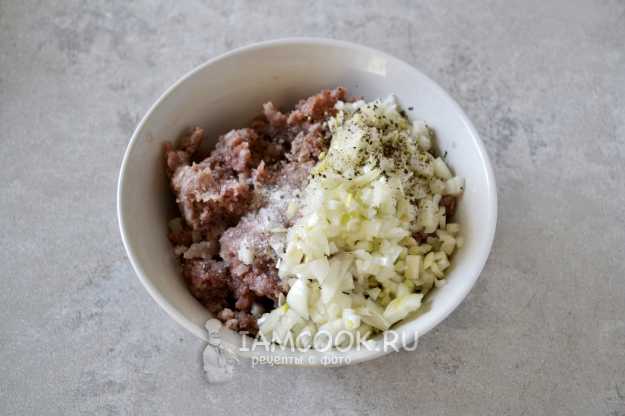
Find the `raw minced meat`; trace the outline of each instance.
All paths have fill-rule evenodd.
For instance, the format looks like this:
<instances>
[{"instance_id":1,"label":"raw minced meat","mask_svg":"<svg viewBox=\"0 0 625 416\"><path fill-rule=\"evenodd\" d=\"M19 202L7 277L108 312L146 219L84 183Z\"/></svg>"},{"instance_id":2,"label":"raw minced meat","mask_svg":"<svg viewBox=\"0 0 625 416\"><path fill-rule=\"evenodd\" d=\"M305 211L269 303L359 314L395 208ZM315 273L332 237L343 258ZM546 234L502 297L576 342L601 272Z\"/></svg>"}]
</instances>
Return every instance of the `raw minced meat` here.
<instances>
[{"instance_id":1,"label":"raw minced meat","mask_svg":"<svg viewBox=\"0 0 625 416\"><path fill-rule=\"evenodd\" d=\"M265 309L272 309L277 303L279 296L287 290L277 273L277 260L285 242L284 229L291 224L290 207L297 203L299 192L306 184L310 171L329 144L329 134L325 121L336 113L335 103L347 100L346 89L325 90L298 103L290 113L282 113L270 102L263 105L262 114L253 121L249 128L232 130L219 138L215 147L208 157L198 160L198 150L204 139L205 133L200 127L194 127L181 137L176 145L169 144L165 146L166 171L179 208L181 219L171 220L169 238L182 265L182 273L192 295L230 328L255 334L257 330L256 319Z\"/></svg>"}]
</instances>

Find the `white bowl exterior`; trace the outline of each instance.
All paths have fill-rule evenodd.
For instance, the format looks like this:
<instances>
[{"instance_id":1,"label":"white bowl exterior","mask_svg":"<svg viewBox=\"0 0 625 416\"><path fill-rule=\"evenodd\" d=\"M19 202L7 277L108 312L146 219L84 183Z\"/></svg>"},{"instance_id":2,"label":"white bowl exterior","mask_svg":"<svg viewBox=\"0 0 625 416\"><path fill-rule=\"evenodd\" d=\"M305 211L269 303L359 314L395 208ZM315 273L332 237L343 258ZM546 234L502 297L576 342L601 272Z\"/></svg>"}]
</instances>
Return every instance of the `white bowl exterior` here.
<instances>
[{"instance_id":1,"label":"white bowl exterior","mask_svg":"<svg viewBox=\"0 0 625 416\"><path fill-rule=\"evenodd\" d=\"M493 172L484 147L471 123L456 103L434 82L406 63L378 51L349 43L319 39L286 39L257 44L234 51L208 62L184 77L166 92L149 111L135 131L125 155L120 174L118 192L118 213L122 237L129 257L137 274L155 300L176 320L200 338L206 340L204 324L211 316L189 293L182 280L166 234L166 224L171 215L172 198L163 169L163 144L176 138L186 127L198 125L206 129L207 137L214 142L218 136L233 128L244 126L258 113L262 103L271 100L279 107L284 108L322 89L341 85L347 87L350 95L363 96L368 100L394 93L404 108L412 119L423 119L436 130L440 149L447 152L447 160L454 171L466 180L465 192L460 202L456 220L461 224L465 245L455 254L446 285L435 290L429 297L429 310L398 326L396 330L423 335L450 314L468 293L478 277L487 259L495 233L497 210L496 189ZM384 353L360 350L347 352L353 363L376 357ZM324 353L305 351L307 365L316 365ZM227 341L237 345L240 337L232 332ZM279 352L275 354L298 355L303 353Z\"/></svg>"}]
</instances>

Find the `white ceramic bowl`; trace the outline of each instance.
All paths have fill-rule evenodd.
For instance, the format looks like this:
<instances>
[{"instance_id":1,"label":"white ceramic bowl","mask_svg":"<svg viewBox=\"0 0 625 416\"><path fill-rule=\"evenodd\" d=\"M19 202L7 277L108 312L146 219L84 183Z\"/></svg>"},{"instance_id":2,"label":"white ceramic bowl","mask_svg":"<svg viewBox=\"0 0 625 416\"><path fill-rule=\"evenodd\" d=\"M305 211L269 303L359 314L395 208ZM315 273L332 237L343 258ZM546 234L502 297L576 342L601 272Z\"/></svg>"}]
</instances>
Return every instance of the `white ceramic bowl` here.
<instances>
[{"instance_id":1,"label":"white ceramic bowl","mask_svg":"<svg viewBox=\"0 0 625 416\"><path fill-rule=\"evenodd\" d=\"M140 280L154 299L171 317L200 338L207 340L204 324L211 316L189 293L182 280L167 235L167 221L174 216L174 207L163 167L163 143L174 139L188 126L201 125L212 140L232 128L244 126L259 112L262 103L271 100L282 109L322 89L341 85L347 87L350 94L372 99L394 93L412 118L424 120L436 130L440 149L447 151L449 165L466 180L466 189L458 208L457 221L461 223L466 245L454 256L447 284L433 291L428 298L426 311L403 322L395 328L399 333L423 335L447 317L466 296L476 281L488 257L495 233L497 212L496 186L492 168L482 142L467 116L450 96L435 83L410 65L384 53L358 45L333 40L300 38L263 42L232 51L203 64L180 79L161 96L138 125L127 148L121 168L118 187L118 215L122 238L129 258ZM329 354L315 351L299 352L276 351L274 355L287 355L305 359L302 365L317 365ZM343 363L364 361L383 355L384 351L353 350L342 353ZM241 343L241 336L229 330L224 341L236 347Z\"/></svg>"}]
</instances>

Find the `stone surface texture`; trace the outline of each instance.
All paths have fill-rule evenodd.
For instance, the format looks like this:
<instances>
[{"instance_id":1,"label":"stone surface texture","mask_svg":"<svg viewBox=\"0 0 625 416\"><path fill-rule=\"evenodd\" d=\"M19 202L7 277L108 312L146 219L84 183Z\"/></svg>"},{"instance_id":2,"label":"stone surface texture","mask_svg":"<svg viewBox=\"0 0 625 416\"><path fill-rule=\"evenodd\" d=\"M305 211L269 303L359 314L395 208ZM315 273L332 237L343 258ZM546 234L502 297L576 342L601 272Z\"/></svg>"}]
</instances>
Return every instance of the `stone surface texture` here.
<instances>
[{"instance_id":1,"label":"stone surface texture","mask_svg":"<svg viewBox=\"0 0 625 416\"><path fill-rule=\"evenodd\" d=\"M244 414L357 415L625 415L625 3L621 0L581 1L287 1L277 2L215 1L1 1L0 6L0 230L0 283L0 415ZM422 339L417 351L397 353L366 364L337 369L302 369L241 366L230 383L209 386L201 369L202 343L169 318L148 295L134 274L122 248L116 220L116 181L121 158L135 124L157 97L180 76L211 57L251 42L289 36L318 36L353 41L384 50L416 66L446 88L467 112L485 141L495 167L499 193L499 224L492 254L476 287L452 316Z\"/></svg>"}]
</instances>

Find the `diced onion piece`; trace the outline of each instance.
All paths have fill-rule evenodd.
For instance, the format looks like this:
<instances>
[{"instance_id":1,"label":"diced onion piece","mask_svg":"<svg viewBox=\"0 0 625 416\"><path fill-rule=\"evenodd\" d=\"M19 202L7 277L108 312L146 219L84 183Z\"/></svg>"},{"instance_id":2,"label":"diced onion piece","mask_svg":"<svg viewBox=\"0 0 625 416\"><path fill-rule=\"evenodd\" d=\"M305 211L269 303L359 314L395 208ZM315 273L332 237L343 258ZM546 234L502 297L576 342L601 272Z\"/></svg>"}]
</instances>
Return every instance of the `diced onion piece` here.
<instances>
[{"instance_id":1,"label":"diced onion piece","mask_svg":"<svg viewBox=\"0 0 625 416\"><path fill-rule=\"evenodd\" d=\"M295 274L303 278L317 279L322 284L330 273L330 266L326 256L309 262L298 265L294 269Z\"/></svg>"},{"instance_id":2,"label":"diced onion piece","mask_svg":"<svg viewBox=\"0 0 625 416\"><path fill-rule=\"evenodd\" d=\"M409 254L415 255L426 254L430 251L432 250L432 246L429 244L422 244L416 247L412 247L408 250Z\"/></svg>"},{"instance_id":3,"label":"diced onion piece","mask_svg":"<svg viewBox=\"0 0 625 416\"><path fill-rule=\"evenodd\" d=\"M367 324L371 326L380 330L386 330L390 326L389 322L383 317L384 309L375 303L369 300L366 305L362 307L357 309L356 312L361 316L361 320Z\"/></svg>"},{"instance_id":4,"label":"diced onion piece","mask_svg":"<svg viewBox=\"0 0 625 416\"><path fill-rule=\"evenodd\" d=\"M361 317L352 309L348 308L343 310L342 318L344 323L344 325L347 330L355 330L360 326L361 322Z\"/></svg>"},{"instance_id":5,"label":"diced onion piece","mask_svg":"<svg viewBox=\"0 0 625 416\"><path fill-rule=\"evenodd\" d=\"M457 176L450 178L446 181L445 185L445 189L444 193L450 195L457 196L463 193L464 189L464 178L463 178Z\"/></svg>"},{"instance_id":6,"label":"diced onion piece","mask_svg":"<svg viewBox=\"0 0 625 416\"><path fill-rule=\"evenodd\" d=\"M419 146L425 151L429 151L431 147L431 139L429 130L426 124L422 121L414 121L412 125L412 135L417 138Z\"/></svg>"},{"instance_id":7,"label":"diced onion piece","mask_svg":"<svg viewBox=\"0 0 625 416\"><path fill-rule=\"evenodd\" d=\"M426 270L421 273L421 279L420 281L421 287L423 291L427 291L431 289L434 284L435 276L431 271L427 270Z\"/></svg>"},{"instance_id":8,"label":"diced onion piece","mask_svg":"<svg viewBox=\"0 0 625 416\"><path fill-rule=\"evenodd\" d=\"M444 243L441 246L441 250L447 254L448 256L452 255L455 248L456 242L455 238L454 240L442 242Z\"/></svg>"},{"instance_id":9,"label":"diced onion piece","mask_svg":"<svg viewBox=\"0 0 625 416\"><path fill-rule=\"evenodd\" d=\"M422 266L423 258L419 255L408 255L405 260L406 264L406 268L405 277L413 281L419 281L419 273Z\"/></svg>"},{"instance_id":10,"label":"diced onion piece","mask_svg":"<svg viewBox=\"0 0 625 416\"><path fill-rule=\"evenodd\" d=\"M458 234L460 230L460 228L459 224L455 223L447 223L446 228L446 230L449 234L454 235Z\"/></svg>"},{"instance_id":11,"label":"diced onion piece","mask_svg":"<svg viewBox=\"0 0 625 416\"><path fill-rule=\"evenodd\" d=\"M368 290L367 293L371 299L376 300L380 294L381 293L381 289L379 287L375 287Z\"/></svg>"},{"instance_id":12,"label":"diced onion piece","mask_svg":"<svg viewBox=\"0 0 625 416\"><path fill-rule=\"evenodd\" d=\"M273 338L279 343L284 344L288 337L290 331L301 319L297 312L289 308L287 308L286 312L280 317L279 321L276 325L273 330Z\"/></svg>"},{"instance_id":13,"label":"diced onion piece","mask_svg":"<svg viewBox=\"0 0 625 416\"><path fill-rule=\"evenodd\" d=\"M420 294L413 293L393 300L388 305L384 311L383 316L390 324L392 324L406 317L410 313L417 310L421 305L421 300L423 296Z\"/></svg>"},{"instance_id":14,"label":"diced onion piece","mask_svg":"<svg viewBox=\"0 0 625 416\"><path fill-rule=\"evenodd\" d=\"M457 237L456 240L456 245L458 248L462 248L464 244L464 238L462 237Z\"/></svg>"},{"instance_id":15,"label":"diced onion piece","mask_svg":"<svg viewBox=\"0 0 625 416\"><path fill-rule=\"evenodd\" d=\"M456 243L456 239L448 232L443 230L437 230L436 234L442 242L441 249L447 256L450 256L453 252L455 248Z\"/></svg>"},{"instance_id":16,"label":"diced onion piece","mask_svg":"<svg viewBox=\"0 0 625 416\"><path fill-rule=\"evenodd\" d=\"M445 180L451 179L452 175L452 174L447 165L440 157L437 157L433 162L434 174L439 177Z\"/></svg>"},{"instance_id":17,"label":"diced onion piece","mask_svg":"<svg viewBox=\"0 0 625 416\"><path fill-rule=\"evenodd\" d=\"M397 287L396 292L395 294L397 298L401 298L410 294L412 291L410 287L402 282Z\"/></svg>"},{"instance_id":18,"label":"diced onion piece","mask_svg":"<svg viewBox=\"0 0 625 416\"><path fill-rule=\"evenodd\" d=\"M430 177L434 175L434 169L432 161L432 157L427 154L421 154L416 156L411 159L411 165L414 170L419 174L426 177Z\"/></svg>"},{"instance_id":19,"label":"diced onion piece","mask_svg":"<svg viewBox=\"0 0 625 416\"><path fill-rule=\"evenodd\" d=\"M362 306L366 303L366 299L363 294L357 293L352 293L351 296L351 304L353 308L356 308Z\"/></svg>"},{"instance_id":20,"label":"diced onion piece","mask_svg":"<svg viewBox=\"0 0 625 416\"><path fill-rule=\"evenodd\" d=\"M446 182L440 179L434 179L430 181L430 188L432 192L438 194L442 194L445 190L446 186Z\"/></svg>"},{"instance_id":21,"label":"diced onion piece","mask_svg":"<svg viewBox=\"0 0 625 416\"><path fill-rule=\"evenodd\" d=\"M352 262L352 255L336 255L330 261L330 269L328 274L321 285L321 298L322 302L327 303L331 301L331 300L340 289L347 286L353 288L353 280L352 275L349 270Z\"/></svg>"},{"instance_id":22,"label":"diced onion piece","mask_svg":"<svg viewBox=\"0 0 625 416\"><path fill-rule=\"evenodd\" d=\"M297 279L288 292L286 300L289 307L299 314L304 320L309 318L308 302L309 294L309 289L305 281L301 279Z\"/></svg>"},{"instance_id":23,"label":"diced onion piece","mask_svg":"<svg viewBox=\"0 0 625 416\"><path fill-rule=\"evenodd\" d=\"M264 314L257 322L260 330L266 336L271 336L273 330L278 323L281 316L285 313L286 308L277 308L268 313Z\"/></svg>"},{"instance_id":24,"label":"diced onion piece","mask_svg":"<svg viewBox=\"0 0 625 416\"><path fill-rule=\"evenodd\" d=\"M444 276L444 275L438 264L439 263L433 262L435 263L432 263L429 269L433 272L436 277L441 278Z\"/></svg>"},{"instance_id":25,"label":"diced onion piece","mask_svg":"<svg viewBox=\"0 0 625 416\"><path fill-rule=\"evenodd\" d=\"M339 292L332 298L330 302L326 302L326 312L329 317L336 318L340 318L344 309L352 307L351 296L344 293Z\"/></svg>"},{"instance_id":26,"label":"diced onion piece","mask_svg":"<svg viewBox=\"0 0 625 416\"><path fill-rule=\"evenodd\" d=\"M412 237L408 237L401 241L403 242L405 246L410 247L414 247L418 245L417 241Z\"/></svg>"},{"instance_id":27,"label":"diced onion piece","mask_svg":"<svg viewBox=\"0 0 625 416\"><path fill-rule=\"evenodd\" d=\"M425 269L429 269L434 262L435 260L434 256L434 252L429 252L425 257L423 264L423 268Z\"/></svg>"},{"instance_id":28,"label":"diced onion piece","mask_svg":"<svg viewBox=\"0 0 625 416\"><path fill-rule=\"evenodd\" d=\"M437 213L438 209L438 205L434 200L426 199L422 201L420 208L420 212L417 221L418 224L423 227L425 233L428 234L434 232L438 228L439 222Z\"/></svg>"}]
</instances>

